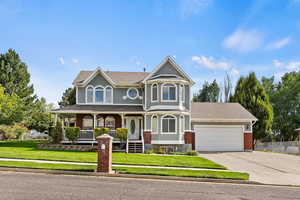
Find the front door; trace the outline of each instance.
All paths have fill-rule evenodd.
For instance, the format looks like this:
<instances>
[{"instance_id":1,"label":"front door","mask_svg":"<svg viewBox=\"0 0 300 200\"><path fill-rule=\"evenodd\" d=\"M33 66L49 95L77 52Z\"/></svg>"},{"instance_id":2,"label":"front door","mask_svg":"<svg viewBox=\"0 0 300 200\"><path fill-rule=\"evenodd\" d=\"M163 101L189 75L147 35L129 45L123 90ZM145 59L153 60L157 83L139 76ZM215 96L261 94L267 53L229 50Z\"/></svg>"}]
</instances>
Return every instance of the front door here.
<instances>
[{"instance_id":1,"label":"front door","mask_svg":"<svg viewBox=\"0 0 300 200\"><path fill-rule=\"evenodd\" d=\"M127 118L126 121L126 127L128 130L128 138L131 139L139 139L140 125L140 119L136 118Z\"/></svg>"}]
</instances>

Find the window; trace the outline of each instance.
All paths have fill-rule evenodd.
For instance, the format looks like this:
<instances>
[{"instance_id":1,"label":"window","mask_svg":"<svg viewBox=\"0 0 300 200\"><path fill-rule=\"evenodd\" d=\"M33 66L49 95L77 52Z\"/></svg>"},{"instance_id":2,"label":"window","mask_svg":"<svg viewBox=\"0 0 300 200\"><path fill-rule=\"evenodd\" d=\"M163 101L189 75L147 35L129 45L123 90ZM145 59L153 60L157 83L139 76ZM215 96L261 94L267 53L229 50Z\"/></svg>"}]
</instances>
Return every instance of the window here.
<instances>
[{"instance_id":1,"label":"window","mask_svg":"<svg viewBox=\"0 0 300 200\"><path fill-rule=\"evenodd\" d=\"M158 85L157 84L153 84L152 87L152 101L158 101Z\"/></svg>"},{"instance_id":2,"label":"window","mask_svg":"<svg viewBox=\"0 0 300 200\"><path fill-rule=\"evenodd\" d=\"M83 117L82 122L82 129L85 130L93 130L93 117L89 115L85 115L87 116Z\"/></svg>"},{"instance_id":3,"label":"window","mask_svg":"<svg viewBox=\"0 0 300 200\"><path fill-rule=\"evenodd\" d=\"M99 118L98 116L96 123L96 127L101 128L105 127L104 126L104 119L101 115Z\"/></svg>"},{"instance_id":4,"label":"window","mask_svg":"<svg viewBox=\"0 0 300 200\"><path fill-rule=\"evenodd\" d=\"M102 87L99 86L95 88L95 102L98 103L103 103L104 99L104 92Z\"/></svg>"},{"instance_id":5,"label":"window","mask_svg":"<svg viewBox=\"0 0 300 200\"><path fill-rule=\"evenodd\" d=\"M176 118L174 116L170 115L167 115L163 117L162 120L162 132L165 133L176 133Z\"/></svg>"},{"instance_id":6,"label":"window","mask_svg":"<svg viewBox=\"0 0 300 200\"><path fill-rule=\"evenodd\" d=\"M163 92L162 90L163 94L163 100L168 101L175 101L176 99L176 85L170 84L166 84L164 85L163 86Z\"/></svg>"},{"instance_id":7,"label":"window","mask_svg":"<svg viewBox=\"0 0 300 200\"><path fill-rule=\"evenodd\" d=\"M151 125L152 133L157 133L157 116L152 116L152 124Z\"/></svg>"},{"instance_id":8,"label":"window","mask_svg":"<svg viewBox=\"0 0 300 200\"><path fill-rule=\"evenodd\" d=\"M92 86L88 86L90 87L87 87L86 96L86 102L89 103L93 103L94 99L94 91Z\"/></svg>"},{"instance_id":9,"label":"window","mask_svg":"<svg viewBox=\"0 0 300 200\"><path fill-rule=\"evenodd\" d=\"M127 91L127 96L131 99L136 99L138 96L138 90L135 88L129 88Z\"/></svg>"},{"instance_id":10,"label":"window","mask_svg":"<svg viewBox=\"0 0 300 200\"><path fill-rule=\"evenodd\" d=\"M182 103L183 102L185 101L185 87L186 86L182 85L180 87L180 97L181 95L180 99Z\"/></svg>"},{"instance_id":11,"label":"window","mask_svg":"<svg viewBox=\"0 0 300 200\"><path fill-rule=\"evenodd\" d=\"M113 98L112 94L113 96L112 89L109 85L108 87L106 87L105 91L105 95L106 103L112 103Z\"/></svg>"},{"instance_id":12,"label":"window","mask_svg":"<svg viewBox=\"0 0 300 200\"><path fill-rule=\"evenodd\" d=\"M109 117L106 117L105 122L105 127L112 129L115 129L115 118L111 116L107 116Z\"/></svg>"}]
</instances>

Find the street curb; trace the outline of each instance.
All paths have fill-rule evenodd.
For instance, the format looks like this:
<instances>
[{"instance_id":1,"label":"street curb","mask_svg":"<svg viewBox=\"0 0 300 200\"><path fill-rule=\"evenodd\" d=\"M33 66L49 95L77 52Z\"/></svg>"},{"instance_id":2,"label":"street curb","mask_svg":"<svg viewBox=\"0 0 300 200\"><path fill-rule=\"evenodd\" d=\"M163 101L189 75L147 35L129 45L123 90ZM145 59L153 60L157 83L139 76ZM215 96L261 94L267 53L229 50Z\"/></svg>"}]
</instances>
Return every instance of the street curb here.
<instances>
[{"instance_id":1,"label":"street curb","mask_svg":"<svg viewBox=\"0 0 300 200\"><path fill-rule=\"evenodd\" d=\"M243 180L224 179L204 178L180 177L168 176L149 175L145 175L125 174L121 174L117 173L111 174L95 172L72 171L58 170L52 170L36 169L24 168L4 167L0 167L0 171L4 171L32 173L42 174L63 175L73 175L84 176L103 177L130 178L145 179L152 180L181 181L203 182L212 183L219 183L240 184L251 185L270 186L291 187L295 187L300 188L300 186L296 185L289 185L271 184L259 183L259 182Z\"/></svg>"},{"instance_id":2,"label":"street curb","mask_svg":"<svg viewBox=\"0 0 300 200\"><path fill-rule=\"evenodd\" d=\"M24 172L31 173L49 174L58 175L78 175L85 176L106 177L111 177L132 178L146 179L159 180L164 180L185 181L202 182L223 183L245 184L248 184L265 185L260 183L252 181L241 180L225 179L204 178L182 177L163 176L153 175L146 175L124 174L120 174L118 173L112 174L93 172L74 171L56 170L32 169L28 168L24 168L4 167L0 167L0 171Z\"/></svg>"}]
</instances>

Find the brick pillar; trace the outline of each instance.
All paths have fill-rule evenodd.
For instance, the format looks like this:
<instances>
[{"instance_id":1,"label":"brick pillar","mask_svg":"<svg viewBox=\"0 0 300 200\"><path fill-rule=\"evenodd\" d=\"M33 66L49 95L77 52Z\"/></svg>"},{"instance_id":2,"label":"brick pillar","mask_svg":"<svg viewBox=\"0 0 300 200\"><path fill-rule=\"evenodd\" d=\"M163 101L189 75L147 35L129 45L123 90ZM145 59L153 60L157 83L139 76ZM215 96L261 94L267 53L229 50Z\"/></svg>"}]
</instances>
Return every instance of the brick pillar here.
<instances>
[{"instance_id":1,"label":"brick pillar","mask_svg":"<svg viewBox=\"0 0 300 200\"><path fill-rule=\"evenodd\" d=\"M112 139L114 138L106 134L103 135L99 136L96 138L98 143L97 151L98 153L98 161L97 172L109 173L113 173L112 168Z\"/></svg>"},{"instance_id":2,"label":"brick pillar","mask_svg":"<svg viewBox=\"0 0 300 200\"><path fill-rule=\"evenodd\" d=\"M253 149L253 134L251 133L244 133L244 150L247 151L252 151Z\"/></svg>"},{"instance_id":3,"label":"brick pillar","mask_svg":"<svg viewBox=\"0 0 300 200\"><path fill-rule=\"evenodd\" d=\"M144 144L151 144L151 138L152 140L151 135L151 131L144 131L143 134L144 140Z\"/></svg>"},{"instance_id":4,"label":"brick pillar","mask_svg":"<svg viewBox=\"0 0 300 200\"><path fill-rule=\"evenodd\" d=\"M192 150L195 150L195 132L191 131L186 131L184 134L184 138L185 144L192 144Z\"/></svg>"}]
</instances>

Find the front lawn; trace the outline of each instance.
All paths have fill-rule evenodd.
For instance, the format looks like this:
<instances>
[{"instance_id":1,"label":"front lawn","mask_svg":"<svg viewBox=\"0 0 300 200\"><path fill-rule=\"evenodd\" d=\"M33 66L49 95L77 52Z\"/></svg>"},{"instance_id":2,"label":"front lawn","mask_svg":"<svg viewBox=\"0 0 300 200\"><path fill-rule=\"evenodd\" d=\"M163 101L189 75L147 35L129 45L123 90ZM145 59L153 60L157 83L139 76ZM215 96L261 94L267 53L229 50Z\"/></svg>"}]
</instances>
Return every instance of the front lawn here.
<instances>
[{"instance_id":1,"label":"front lawn","mask_svg":"<svg viewBox=\"0 0 300 200\"><path fill-rule=\"evenodd\" d=\"M43 150L37 149L38 142L24 141L20 142L16 141L10 141L8 142L0 142L0 157L5 158L18 158L29 159L50 160L63 161L86 162L97 162L96 152L87 152L65 151L47 150ZM197 156L189 156L157 155L135 154L113 153L113 164L141 165L162 166L185 167L203 168L218 169L227 169L223 166L218 164L204 158Z\"/></svg>"},{"instance_id":2,"label":"front lawn","mask_svg":"<svg viewBox=\"0 0 300 200\"><path fill-rule=\"evenodd\" d=\"M149 175L170 176L185 177L208 178L231 179L244 180L248 180L250 176L246 173L232 172L221 171L199 170L192 170L170 169L164 169L148 168L126 167L113 167L118 173L129 174ZM60 170L83 171L95 171L96 166L84 165L60 164L54 164L30 162L26 162L4 161L0 161L0 167L11 167L26 168L37 169Z\"/></svg>"}]
</instances>

